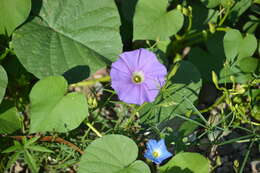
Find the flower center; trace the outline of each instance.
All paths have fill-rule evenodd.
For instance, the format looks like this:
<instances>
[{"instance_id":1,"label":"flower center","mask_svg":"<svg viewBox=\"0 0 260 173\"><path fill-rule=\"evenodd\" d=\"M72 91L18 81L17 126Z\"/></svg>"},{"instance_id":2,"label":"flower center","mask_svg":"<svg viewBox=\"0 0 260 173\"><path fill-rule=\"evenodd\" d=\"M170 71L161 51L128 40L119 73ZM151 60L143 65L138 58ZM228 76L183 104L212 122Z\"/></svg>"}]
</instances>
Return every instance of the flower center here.
<instances>
[{"instance_id":1,"label":"flower center","mask_svg":"<svg viewBox=\"0 0 260 173\"><path fill-rule=\"evenodd\" d=\"M152 153L153 157L158 158L160 154L158 151L155 151Z\"/></svg>"},{"instance_id":2,"label":"flower center","mask_svg":"<svg viewBox=\"0 0 260 173\"><path fill-rule=\"evenodd\" d=\"M144 79L144 76L142 72L134 72L132 76L132 81L136 84L142 83Z\"/></svg>"}]
</instances>

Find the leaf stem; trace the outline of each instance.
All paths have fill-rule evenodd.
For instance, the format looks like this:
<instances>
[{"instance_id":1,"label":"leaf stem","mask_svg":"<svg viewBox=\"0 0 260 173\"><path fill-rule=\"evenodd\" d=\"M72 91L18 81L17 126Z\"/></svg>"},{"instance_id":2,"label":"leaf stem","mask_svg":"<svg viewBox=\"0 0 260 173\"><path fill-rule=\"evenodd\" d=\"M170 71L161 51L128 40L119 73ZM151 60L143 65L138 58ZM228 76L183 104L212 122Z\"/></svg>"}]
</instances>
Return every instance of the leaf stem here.
<instances>
[{"instance_id":1,"label":"leaf stem","mask_svg":"<svg viewBox=\"0 0 260 173\"><path fill-rule=\"evenodd\" d=\"M207 112L211 110L215 107L219 105L219 103L220 103L225 99L226 95L224 93L214 104L209 107L199 111L202 113L203 113Z\"/></svg>"},{"instance_id":2,"label":"leaf stem","mask_svg":"<svg viewBox=\"0 0 260 173\"><path fill-rule=\"evenodd\" d=\"M88 122L86 122L86 124L98 137L102 137L102 135L93 125Z\"/></svg>"},{"instance_id":3,"label":"leaf stem","mask_svg":"<svg viewBox=\"0 0 260 173\"><path fill-rule=\"evenodd\" d=\"M228 8L227 11L224 16L219 23L218 26L221 26L223 24L227 17L230 11L230 8Z\"/></svg>"},{"instance_id":4,"label":"leaf stem","mask_svg":"<svg viewBox=\"0 0 260 173\"><path fill-rule=\"evenodd\" d=\"M93 85L98 82L109 82L110 80L110 76L105 76L100 78L94 79L89 80L76 83L69 85L72 87L86 86Z\"/></svg>"},{"instance_id":5,"label":"leaf stem","mask_svg":"<svg viewBox=\"0 0 260 173\"><path fill-rule=\"evenodd\" d=\"M239 173L243 173L245 165L248 159L248 157L250 153L252 147L255 141L254 139L250 144L248 150L249 151L247 151L242 164L240 169Z\"/></svg>"}]
</instances>

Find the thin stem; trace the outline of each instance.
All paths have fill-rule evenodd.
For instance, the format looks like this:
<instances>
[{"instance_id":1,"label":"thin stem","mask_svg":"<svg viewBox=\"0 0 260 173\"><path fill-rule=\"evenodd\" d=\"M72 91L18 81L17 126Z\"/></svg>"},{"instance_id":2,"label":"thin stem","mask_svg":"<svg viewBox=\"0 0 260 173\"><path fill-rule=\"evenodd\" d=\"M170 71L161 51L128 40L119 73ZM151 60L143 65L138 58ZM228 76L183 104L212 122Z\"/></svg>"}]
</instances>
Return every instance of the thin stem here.
<instances>
[{"instance_id":1,"label":"thin stem","mask_svg":"<svg viewBox=\"0 0 260 173\"><path fill-rule=\"evenodd\" d=\"M193 33L186 36L183 36L185 37L181 40L186 40L194 38L204 34L210 30L208 29L198 32ZM216 27L216 31L224 31L225 32L231 28L225 27Z\"/></svg>"},{"instance_id":2,"label":"thin stem","mask_svg":"<svg viewBox=\"0 0 260 173\"><path fill-rule=\"evenodd\" d=\"M230 28L221 27L217 27L216 30L217 31L224 31L225 32L229 30Z\"/></svg>"},{"instance_id":3,"label":"thin stem","mask_svg":"<svg viewBox=\"0 0 260 173\"><path fill-rule=\"evenodd\" d=\"M219 23L218 26L221 26L223 24L227 17L230 11L230 8L228 8L227 11L224 16Z\"/></svg>"},{"instance_id":4,"label":"thin stem","mask_svg":"<svg viewBox=\"0 0 260 173\"><path fill-rule=\"evenodd\" d=\"M209 107L199 111L202 113L203 113L207 112L211 110L215 107L219 105L219 103L220 103L225 99L225 95L222 95L214 104Z\"/></svg>"},{"instance_id":5,"label":"thin stem","mask_svg":"<svg viewBox=\"0 0 260 173\"><path fill-rule=\"evenodd\" d=\"M102 137L102 135L93 125L88 122L86 122L86 124L98 137Z\"/></svg>"},{"instance_id":6,"label":"thin stem","mask_svg":"<svg viewBox=\"0 0 260 173\"><path fill-rule=\"evenodd\" d=\"M209 128L204 125L194 120L181 115L174 113L173 115L180 118L191 122L199 126L203 127L207 129L207 128Z\"/></svg>"},{"instance_id":7,"label":"thin stem","mask_svg":"<svg viewBox=\"0 0 260 173\"><path fill-rule=\"evenodd\" d=\"M189 23L187 28L187 32L189 32L192 26L192 16L189 16L188 19L189 19Z\"/></svg>"},{"instance_id":8,"label":"thin stem","mask_svg":"<svg viewBox=\"0 0 260 173\"><path fill-rule=\"evenodd\" d=\"M93 79L85 81L80 82L73 84L69 85L72 87L86 86L93 85L98 82L109 82L110 80L110 76L105 76L100 78L94 79Z\"/></svg>"},{"instance_id":9,"label":"thin stem","mask_svg":"<svg viewBox=\"0 0 260 173\"><path fill-rule=\"evenodd\" d=\"M248 157L250 153L252 147L255 141L254 139L250 144L247 152L244 159L240 169L239 173L243 173L244 168L246 163L248 159Z\"/></svg>"},{"instance_id":10,"label":"thin stem","mask_svg":"<svg viewBox=\"0 0 260 173\"><path fill-rule=\"evenodd\" d=\"M135 108L135 109L128 120L125 126L127 128L129 125L133 120L135 116L141 108L145 105L146 105L147 102L144 103L140 106L137 108Z\"/></svg>"}]
</instances>

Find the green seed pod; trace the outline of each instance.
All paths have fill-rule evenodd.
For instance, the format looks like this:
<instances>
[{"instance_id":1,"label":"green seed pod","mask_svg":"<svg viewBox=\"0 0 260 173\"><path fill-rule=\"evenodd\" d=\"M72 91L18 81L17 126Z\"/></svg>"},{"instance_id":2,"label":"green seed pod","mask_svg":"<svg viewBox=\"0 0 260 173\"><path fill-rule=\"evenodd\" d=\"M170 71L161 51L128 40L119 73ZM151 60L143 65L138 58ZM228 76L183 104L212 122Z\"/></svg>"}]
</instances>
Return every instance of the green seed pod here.
<instances>
[{"instance_id":1,"label":"green seed pod","mask_svg":"<svg viewBox=\"0 0 260 173\"><path fill-rule=\"evenodd\" d=\"M209 27L210 33L214 34L216 30L215 26L216 25L210 22L208 23Z\"/></svg>"}]
</instances>

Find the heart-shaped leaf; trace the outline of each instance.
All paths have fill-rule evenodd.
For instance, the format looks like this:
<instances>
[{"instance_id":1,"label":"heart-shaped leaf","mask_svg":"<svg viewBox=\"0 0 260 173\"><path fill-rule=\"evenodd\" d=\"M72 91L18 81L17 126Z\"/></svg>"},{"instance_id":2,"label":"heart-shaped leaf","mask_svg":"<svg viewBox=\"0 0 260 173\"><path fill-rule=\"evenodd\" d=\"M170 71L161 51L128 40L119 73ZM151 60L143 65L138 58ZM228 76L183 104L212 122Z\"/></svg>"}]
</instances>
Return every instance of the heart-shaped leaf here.
<instances>
[{"instance_id":1,"label":"heart-shaped leaf","mask_svg":"<svg viewBox=\"0 0 260 173\"><path fill-rule=\"evenodd\" d=\"M116 59L122 48L122 45L119 32L120 20L117 8L113 0L72 0L44 0L38 16L24 25L15 32L12 45L18 57L21 62L29 72L33 73L36 77L41 78L52 75L60 75L72 68L76 68L78 66L86 65L89 69L90 73L94 72L108 64L112 61Z\"/></svg>"},{"instance_id":2,"label":"heart-shaped leaf","mask_svg":"<svg viewBox=\"0 0 260 173\"><path fill-rule=\"evenodd\" d=\"M168 163L161 167L160 168L160 172L163 173L176 173L174 172L181 173L191 173L189 172L196 173L209 173L210 171L209 162L206 158L201 155L197 153L183 152L184 153L180 153L173 157Z\"/></svg>"},{"instance_id":3,"label":"heart-shaped leaf","mask_svg":"<svg viewBox=\"0 0 260 173\"><path fill-rule=\"evenodd\" d=\"M134 40L147 40L145 39L155 40L159 39L160 40L168 40L170 36L174 35L175 34L182 28L183 24L184 18L181 12L177 10L166 11L169 4L168 5L168 0L139 0L136 7L136 10L134 18Z\"/></svg>"},{"instance_id":4,"label":"heart-shaped leaf","mask_svg":"<svg viewBox=\"0 0 260 173\"><path fill-rule=\"evenodd\" d=\"M136 144L132 140L127 137L120 135L108 135L103 137L96 140L89 145L85 151L85 153L82 157L80 163L79 169L79 173L150 173L149 167L142 161L136 159L138 155L138 148Z\"/></svg>"},{"instance_id":5,"label":"heart-shaped leaf","mask_svg":"<svg viewBox=\"0 0 260 173\"><path fill-rule=\"evenodd\" d=\"M31 121L30 128L30 133L50 131L62 132L66 132L70 130L74 129L79 126L82 121L87 117L88 113L87 101L84 95L80 93L70 93L66 95L68 85L66 81L63 77L59 76L51 76L41 80L34 85L30 93L30 99L31 103L30 110L30 117Z\"/></svg>"},{"instance_id":6,"label":"heart-shaped leaf","mask_svg":"<svg viewBox=\"0 0 260 173\"><path fill-rule=\"evenodd\" d=\"M228 31L227 31L224 37L224 41L223 39L225 53L227 60L232 61L234 60L237 55L238 55L238 58L242 58L252 56L255 51L257 48L257 41L254 35L250 34L245 34L247 35L243 38L241 34L238 30L232 29Z\"/></svg>"},{"instance_id":7,"label":"heart-shaped leaf","mask_svg":"<svg viewBox=\"0 0 260 173\"><path fill-rule=\"evenodd\" d=\"M0 65L0 104L4 96L5 92L8 82L7 74L6 73L3 67Z\"/></svg>"},{"instance_id":8,"label":"heart-shaped leaf","mask_svg":"<svg viewBox=\"0 0 260 173\"><path fill-rule=\"evenodd\" d=\"M0 34L5 34L6 32L9 36L14 30L14 29L25 21L29 14L31 9L31 0L0 0L0 17Z\"/></svg>"}]
</instances>

